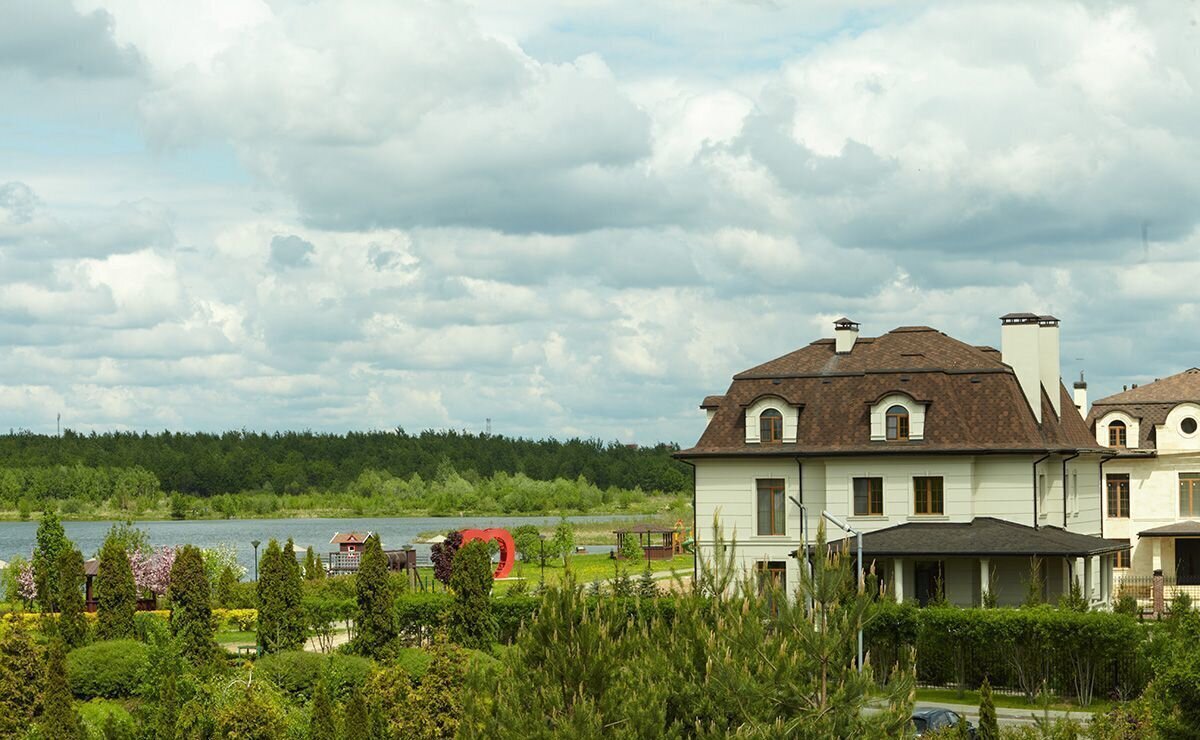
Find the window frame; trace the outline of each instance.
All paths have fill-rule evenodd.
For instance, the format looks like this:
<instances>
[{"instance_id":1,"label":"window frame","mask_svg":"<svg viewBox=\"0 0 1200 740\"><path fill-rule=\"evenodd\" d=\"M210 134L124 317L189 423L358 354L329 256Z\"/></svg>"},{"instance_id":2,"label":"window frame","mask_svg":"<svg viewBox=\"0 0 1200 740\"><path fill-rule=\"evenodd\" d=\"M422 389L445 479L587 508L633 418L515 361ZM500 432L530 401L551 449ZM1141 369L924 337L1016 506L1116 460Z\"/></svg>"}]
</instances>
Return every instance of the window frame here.
<instances>
[{"instance_id":1,"label":"window frame","mask_svg":"<svg viewBox=\"0 0 1200 740\"><path fill-rule=\"evenodd\" d=\"M755 481L755 499L756 535L764 537L777 537L786 536L786 481L782 478L760 478ZM764 494L770 495L772 499L768 508L769 514L765 521L766 527L768 531L764 532L764 522L762 501Z\"/></svg>"},{"instance_id":2,"label":"window frame","mask_svg":"<svg viewBox=\"0 0 1200 740\"><path fill-rule=\"evenodd\" d=\"M855 517L884 517L883 477L879 476L854 476L851 481L851 509ZM857 487L860 481L865 481L867 486L865 504L865 510L859 511L859 493Z\"/></svg>"},{"instance_id":3,"label":"window frame","mask_svg":"<svg viewBox=\"0 0 1200 740\"><path fill-rule=\"evenodd\" d=\"M1178 473L1178 491L1179 495L1178 502L1178 518L1200 518L1200 473L1194 472ZM1185 493L1185 483L1189 500L1188 514L1184 510L1183 500Z\"/></svg>"},{"instance_id":4,"label":"window frame","mask_svg":"<svg viewBox=\"0 0 1200 740\"><path fill-rule=\"evenodd\" d=\"M914 503L913 510L915 516L945 516L945 499L944 476L913 476ZM935 511L933 505L935 497L939 504L938 510ZM922 502L927 507L926 511L921 510ZM934 488L934 481L936 481L936 492Z\"/></svg>"},{"instance_id":5,"label":"window frame","mask_svg":"<svg viewBox=\"0 0 1200 740\"><path fill-rule=\"evenodd\" d=\"M783 424L784 418L781 411L773 407L768 407L758 414L759 425L759 442L766 444L780 444L783 440ZM763 434L769 430L770 434Z\"/></svg>"},{"instance_id":6,"label":"window frame","mask_svg":"<svg viewBox=\"0 0 1200 740\"><path fill-rule=\"evenodd\" d=\"M911 433L910 412L908 408L900 404L894 404L885 411L884 420L884 436L886 441L909 441ZM895 420L895 428L893 431L893 420Z\"/></svg>"},{"instance_id":7,"label":"window frame","mask_svg":"<svg viewBox=\"0 0 1200 740\"><path fill-rule=\"evenodd\" d=\"M1131 560L1132 550L1122 550L1114 553L1113 569L1129 569L1131 566Z\"/></svg>"},{"instance_id":8,"label":"window frame","mask_svg":"<svg viewBox=\"0 0 1200 740\"><path fill-rule=\"evenodd\" d=\"M1130 473L1105 473L1106 502L1106 518L1130 518L1131 503L1130 484ZM1122 491L1121 483L1125 484ZM1113 513L1115 507L1117 513ZM1114 495L1114 484L1115 486L1115 498Z\"/></svg>"},{"instance_id":9,"label":"window frame","mask_svg":"<svg viewBox=\"0 0 1200 740\"><path fill-rule=\"evenodd\" d=\"M1108 423L1107 428L1110 448L1128 448L1128 425L1123 421L1119 419L1115 419Z\"/></svg>"}]
</instances>

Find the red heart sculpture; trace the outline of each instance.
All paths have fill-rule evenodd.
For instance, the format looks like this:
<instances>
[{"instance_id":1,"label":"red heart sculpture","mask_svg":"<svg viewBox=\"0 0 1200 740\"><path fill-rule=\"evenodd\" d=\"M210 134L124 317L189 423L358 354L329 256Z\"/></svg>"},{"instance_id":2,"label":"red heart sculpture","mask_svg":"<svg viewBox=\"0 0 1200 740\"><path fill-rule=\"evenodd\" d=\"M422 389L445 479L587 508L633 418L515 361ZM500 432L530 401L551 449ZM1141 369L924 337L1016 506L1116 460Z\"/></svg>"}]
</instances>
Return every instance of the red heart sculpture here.
<instances>
[{"instance_id":1,"label":"red heart sculpture","mask_svg":"<svg viewBox=\"0 0 1200 740\"><path fill-rule=\"evenodd\" d=\"M510 573L514 565L516 552L514 542L510 533L504 529L489 529L484 530L474 529L465 530L461 532L463 545L471 541L478 540L486 542L495 540L499 543L500 563L493 575L494 579L504 578Z\"/></svg>"}]
</instances>

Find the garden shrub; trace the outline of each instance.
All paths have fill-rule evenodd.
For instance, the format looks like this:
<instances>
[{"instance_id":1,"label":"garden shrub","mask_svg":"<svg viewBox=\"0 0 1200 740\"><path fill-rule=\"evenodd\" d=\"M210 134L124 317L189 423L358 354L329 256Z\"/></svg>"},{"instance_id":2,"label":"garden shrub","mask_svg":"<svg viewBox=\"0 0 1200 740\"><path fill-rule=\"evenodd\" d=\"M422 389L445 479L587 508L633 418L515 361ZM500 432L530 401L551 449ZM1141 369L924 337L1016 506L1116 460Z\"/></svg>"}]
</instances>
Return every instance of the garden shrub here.
<instances>
[{"instance_id":1,"label":"garden shrub","mask_svg":"<svg viewBox=\"0 0 1200 740\"><path fill-rule=\"evenodd\" d=\"M297 697L310 698L315 684L323 676L333 697L346 697L353 688L363 685L372 669L372 661L362 657L338 654L328 655L303 651L282 651L260 658L255 664L256 672L286 693Z\"/></svg>"},{"instance_id":2,"label":"garden shrub","mask_svg":"<svg viewBox=\"0 0 1200 740\"><path fill-rule=\"evenodd\" d=\"M485 542L473 541L462 546L455 554L449 584L455 596L448 619L450 639L465 648L489 649L497 634L497 625L491 595L493 583L493 568L489 551Z\"/></svg>"},{"instance_id":3,"label":"garden shrub","mask_svg":"<svg viewBox=\"0 0 1200 740\"><path fill-rule=\"evenodd\" d=\"M78 697L86 699L95 697L110 698L134 696L140 682L142 672L148 663L149 651L146 645L135 640L121 639L98 642L72 651L68 654L66 662L68 676L73 693Z\"/></svg>"}]
</instances>

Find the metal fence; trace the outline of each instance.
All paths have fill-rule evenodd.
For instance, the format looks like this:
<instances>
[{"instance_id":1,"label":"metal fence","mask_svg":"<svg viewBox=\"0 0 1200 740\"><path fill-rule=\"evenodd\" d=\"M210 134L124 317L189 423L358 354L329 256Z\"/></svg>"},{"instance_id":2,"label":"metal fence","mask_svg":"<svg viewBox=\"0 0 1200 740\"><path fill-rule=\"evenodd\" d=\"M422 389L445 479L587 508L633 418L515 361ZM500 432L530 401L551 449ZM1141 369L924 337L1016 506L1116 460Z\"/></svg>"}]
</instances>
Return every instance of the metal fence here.
<instances>
[{"instance_id":1,"label":"metal fence","mask_svg":"<svg viewBox=\"0 0 1200 740\"><path fill-rule=\"evenodd\" d=\"M1180 584L1175 577L1159 576L1138 576L1126 575L1118 577L1114 591L1117 597L1128 596L1135 598L1142 615L1151 615L1155 612L1154 600L1155 584L1156 578L1162 582L1163 610L1168 610L1179 595L1186 594L1193 604L1200 603L1200 585L1190 584Z\"/></svg>"}]
</instances>

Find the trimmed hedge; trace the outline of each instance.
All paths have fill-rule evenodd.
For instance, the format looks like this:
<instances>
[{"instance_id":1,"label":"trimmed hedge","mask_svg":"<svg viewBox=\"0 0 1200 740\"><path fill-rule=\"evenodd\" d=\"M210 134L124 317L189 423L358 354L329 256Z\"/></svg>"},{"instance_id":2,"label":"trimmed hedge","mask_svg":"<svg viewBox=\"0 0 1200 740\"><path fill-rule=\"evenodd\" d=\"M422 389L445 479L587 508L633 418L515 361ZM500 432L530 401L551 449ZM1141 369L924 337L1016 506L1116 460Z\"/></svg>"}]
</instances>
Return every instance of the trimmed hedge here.
<instances>
[{"instance_id":1,"label":"trimmed hedge","mask_svg":"<svg viewBox=\"0 0 1200 740\"><path fill-rule=\"evenodd\" d=\"M123 639L98 642L72 651L67 655L66 666L72 691L78 698L87 699L96 697L113 698L132 696L138 687L142 674L149 662L149 648L144 644L135 640Z\"/></svg>"},{"instance_id":2,"label":"trimmed hedge","mask_svg":"<svg viewBox=\"0 0 1200 740\"><path fill-rule=\"evenodd\" d=\"M992 686L1034 698L1045 686L1053 692L1089 702L1092 696L1127 697L1139 694L1151 675L1143 650L1148 630L1129 615L1106 612L1080 612L1045 606L1029 608L965 609L945 605L920 609L911 604L881 603L863 632L878 676L885 679L895 665L906 666L914 647L918 684L974 689L987 677Z\"/></svg>"},{"instance_id":3,"label":"trimmed hedge","mask_svg":"<svg viewBox=\"0 0 1200 740\"><path fill-rule=\"evenodd\" d=\"M308 699L318 679L323 676L332 695L341 698L347 697L354 688L363 686L372 669L372 661L366 658L341 654L326 655L298 650L281 652L261 657L255 663L256 673L291 695Z\"/></svg>"}]
</instances>

